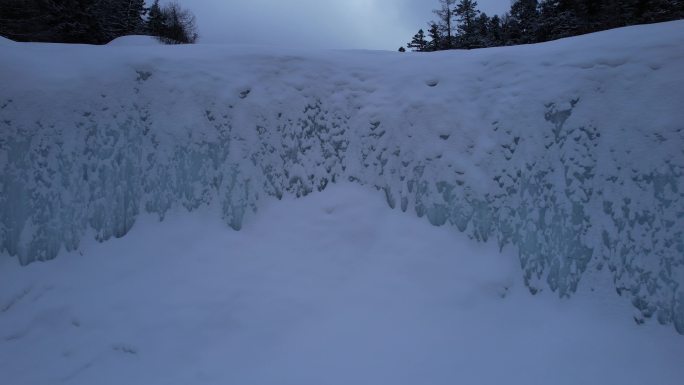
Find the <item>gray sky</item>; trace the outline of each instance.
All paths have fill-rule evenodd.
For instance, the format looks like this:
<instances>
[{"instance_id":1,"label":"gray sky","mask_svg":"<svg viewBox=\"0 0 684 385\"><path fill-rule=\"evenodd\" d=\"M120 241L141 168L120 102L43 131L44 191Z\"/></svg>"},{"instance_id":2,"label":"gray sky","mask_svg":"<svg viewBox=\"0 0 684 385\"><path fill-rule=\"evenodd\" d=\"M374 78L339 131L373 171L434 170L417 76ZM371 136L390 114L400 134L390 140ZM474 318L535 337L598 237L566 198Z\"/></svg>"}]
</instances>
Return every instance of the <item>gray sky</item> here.
<instances>
[{"instance_id":1,"label":"gray sky","mask_svg":"<svg viewBox=\"0 0 684 385\"><path fill-rule=\"evenodd\" d=\"M319 48L350 48L395 50L400 46L406 44L419 28L427 29L427 22L434 18L431 11L437 7L438 0L234 0L177 0L185 7L194 12L197 17L201 43L214 43L262 44ZM479 9L490 15L507 11L510 6L510 0L478 0Z\"/></svg>"}]
</instances>

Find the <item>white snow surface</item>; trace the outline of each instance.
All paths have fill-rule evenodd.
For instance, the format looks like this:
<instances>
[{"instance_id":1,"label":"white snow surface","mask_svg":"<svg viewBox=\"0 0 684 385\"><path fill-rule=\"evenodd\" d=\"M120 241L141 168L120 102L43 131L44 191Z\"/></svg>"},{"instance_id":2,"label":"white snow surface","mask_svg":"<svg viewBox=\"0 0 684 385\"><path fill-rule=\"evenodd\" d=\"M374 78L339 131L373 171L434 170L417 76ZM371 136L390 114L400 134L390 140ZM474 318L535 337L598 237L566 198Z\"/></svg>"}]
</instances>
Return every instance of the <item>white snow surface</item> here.
<instances>
[{"instance_id":1,"label":"white snow surface","mask_svg":"<svg viewBox=\"0 0 684 385\"><path fill-rule=\"evenodd\" d=\"M201 45L191 46L74 46L54 44L12 44L0 46L0 250L26 264L77 251L92 237L100 241L126 236L143 213L165 218L171 210L215 207L226 224L237 230L260 218L259 210L267 199L306 195L345 180L382 190L390 207L424 217L433 225L457 229L473 239L507 245L517 254L526 286L534 293L552 291L564 298L591 287L620 293L634 304L637 323L653 319L684 334L684 73L684 21L626 28L536 45L426 54L362 51L306 51L272 48Z\"/></svg>"},{"instance_id":2,"label":"white snow surface","mask_svg":"<svg viewBox=\"0 0 684 385\"><path fill-rule=\"evenodd\" d=\"M156 38L152 36L142 35L130 35L128 36L124 36L114 39L106 44L109 46L150 46L161 45L160 41Z\"/></svg>"},{"instance_id":3,"label":"white snow surface","mask_svg":"<svg viewBox=\"0 0 684 385\"><path fill-rule=\"evenodd\" d=\"M531 296L523 284L520 270L509 250L501 254L495 245L479 244L445 227L436 228L416 217L387 209L382 193L356 184L342 183L300 199L264 200L259 214L239 232L229 231L214 208L201 209L191 214L175 211L161 224L155 217L143 216L125 238L103 243L85 241L80 252L67 253L53 261L21 267L7 258L0 260L0 369L3 384L20 385L55 384L201 385L208 384L296 385L403 384L647 385L678 385L684 377L684 343L671 329L652 324L639 326L629 319L629 305L616 300L616 293L585 292L563 301L548 293Z\"/></svg>"}]
</instances>

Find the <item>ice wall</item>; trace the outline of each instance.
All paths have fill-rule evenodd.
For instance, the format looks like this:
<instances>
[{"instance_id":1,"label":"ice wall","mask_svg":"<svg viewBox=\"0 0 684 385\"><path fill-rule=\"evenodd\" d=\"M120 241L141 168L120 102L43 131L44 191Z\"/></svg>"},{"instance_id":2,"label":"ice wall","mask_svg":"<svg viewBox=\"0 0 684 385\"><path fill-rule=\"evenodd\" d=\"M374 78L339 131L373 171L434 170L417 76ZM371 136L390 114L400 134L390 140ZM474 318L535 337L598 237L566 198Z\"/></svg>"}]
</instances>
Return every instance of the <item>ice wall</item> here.
<instances>
[{"instance_id":1,"label":"ice wall","mask_svg":"<svg viewBox=\"0 0 684 385\"><path fill-rule=\"evenodd\" d=\"M589 273L604 272L620 294L627 296L638 310L637 323L652 317L684 334L684 97L684 51L684 23L678 22L619 30L533 46L428 54L404 54L381 52L323 52L206 46L182 47L101 47L17 44L0 46L0 250L25 263L54 258L62 250L76 250L83 236L92 230L99 241L124 236L142 211L163 216L173 208L193 209L210 204L220 207L226 222L237 231L265 197L302 196L342 179L375 186L386 195L389 206L426 217L434 225L451 225L479 240L510 244L518 250L525 280L532 293L548 287L562 296L571 296Z\"/></svg>"}]
</instances>

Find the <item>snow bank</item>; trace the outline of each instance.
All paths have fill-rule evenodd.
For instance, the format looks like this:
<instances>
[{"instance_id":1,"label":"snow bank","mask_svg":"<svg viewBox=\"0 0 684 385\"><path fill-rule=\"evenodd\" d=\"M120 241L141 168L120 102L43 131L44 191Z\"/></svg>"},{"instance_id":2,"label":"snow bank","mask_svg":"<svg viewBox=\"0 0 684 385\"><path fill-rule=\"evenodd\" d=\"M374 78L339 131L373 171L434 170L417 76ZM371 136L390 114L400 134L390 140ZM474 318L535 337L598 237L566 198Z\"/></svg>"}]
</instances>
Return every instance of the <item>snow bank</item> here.
<instances>
[{"instance_id":1,"label":"snow bank","mask_svg":"<svg viewBox=\"0 0 684 385\"><path fill-rule=\"evenodd\" d=\"M344 179L380 188L391 207L425 216L434 225L449 224L479 240L513 245L518 252L526 283L533 293L548 287L563 297L574 293L582 279L606 279L639 310L636 321L653 318L684 333L684 109L684 53L684 22L674 22L616 30L538 45L428 54L403 54L388 52L303 51L241 47L200 46L119 48L39 44L3 46L0 58L0 186L0 244L7 253L18 256L22 264L54 258L62 250L76 250L89 228L99 241L126 235L142 211L163 217L172 208L194 209L215 203L230 226L239 230L267 196L304 195Z\"/></svg>"},{"instance_id":2,"label":"snow bank","mask_svg":"<svg viewBox=\"0 0 684 385\"><path fill-rule=\"evenodd\" d=\"M162 44L155 37L143 35L131 35L117 38L109 42L107 45L112 46L153 46Z\"/></svg>"}]
</instances>

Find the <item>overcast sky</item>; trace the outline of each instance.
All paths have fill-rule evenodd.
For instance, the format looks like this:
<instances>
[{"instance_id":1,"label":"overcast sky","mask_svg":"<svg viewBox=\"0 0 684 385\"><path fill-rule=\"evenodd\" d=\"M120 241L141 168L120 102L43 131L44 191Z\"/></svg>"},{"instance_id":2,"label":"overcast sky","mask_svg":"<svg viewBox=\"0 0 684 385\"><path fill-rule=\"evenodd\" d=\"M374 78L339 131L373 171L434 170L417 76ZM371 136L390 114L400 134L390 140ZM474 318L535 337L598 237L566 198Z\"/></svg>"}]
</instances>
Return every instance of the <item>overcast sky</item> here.
<instances>
[{"instance_id":1,"label":"overcast sky","mask_svg":"<svg viewBox=\"0 0 684 385\"><path fill-rule=\"evenodd\" d=\"M197 18L201 42L214 43L263 44L319 48L351 48L395 50L406 44L419 28L427 29L427 21L434 19L431 10L437 7L439 0L231 0L177 0L185 7L194 12ZM479 9L490 15L503 13L509 9L511 0L478 0Z\"/></svg>"}]
</instances>

